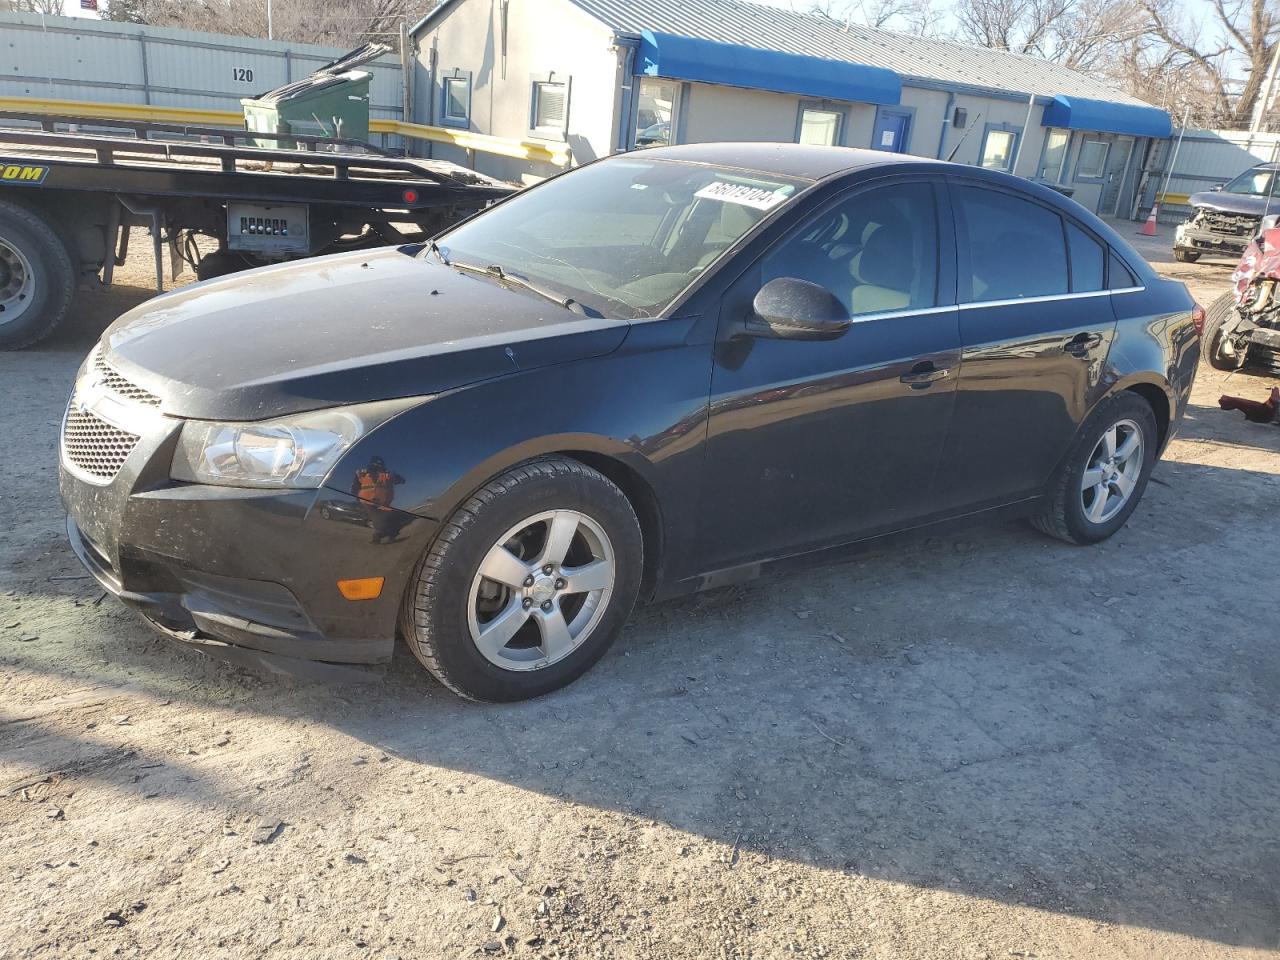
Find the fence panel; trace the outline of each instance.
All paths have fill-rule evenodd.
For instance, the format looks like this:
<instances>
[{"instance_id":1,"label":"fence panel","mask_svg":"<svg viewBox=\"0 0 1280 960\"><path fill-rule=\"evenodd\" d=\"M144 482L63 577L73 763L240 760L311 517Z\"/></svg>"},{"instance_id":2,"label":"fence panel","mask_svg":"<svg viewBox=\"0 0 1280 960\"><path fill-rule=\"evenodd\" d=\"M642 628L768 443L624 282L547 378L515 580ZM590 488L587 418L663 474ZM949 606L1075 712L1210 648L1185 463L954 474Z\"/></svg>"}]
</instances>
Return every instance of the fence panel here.
<instances>
[{"instance_id":1,"label":"fence panel","mask_svg":"<svg viewBox=\"0 0 1280 960\"><path fill-rule=\"evenodd\" d=\"M1175 166L1165 187L1166 173L1178 140L1178 130L1154 151L1144 172L1145 182L1142 198L1142 207L1147 210L1158 193L1163 192L1159 220L1171 223L1181 222L1190 210L1187 199L1190 194L1210 189L1213 185L1225 183L1256 164L1280 160L1280 133L1252 133L1237 130L1223 131L1187 129L1176 157Z\"/></svg>"},{"instance_id":2,"label":"fence panel","mask_svg":"<svg viewBox=\"0 0 1280 960\"><path fill-rule=\"evenodd\" d=\"M0 12L0 95L149 104L238 111L240 100L301 78L346 52L340 48L238 37L105 21ZM391 54L361 68L371 71L371 116L402 120L402 79L399 58Z\"/></svg>"}]
</instances>

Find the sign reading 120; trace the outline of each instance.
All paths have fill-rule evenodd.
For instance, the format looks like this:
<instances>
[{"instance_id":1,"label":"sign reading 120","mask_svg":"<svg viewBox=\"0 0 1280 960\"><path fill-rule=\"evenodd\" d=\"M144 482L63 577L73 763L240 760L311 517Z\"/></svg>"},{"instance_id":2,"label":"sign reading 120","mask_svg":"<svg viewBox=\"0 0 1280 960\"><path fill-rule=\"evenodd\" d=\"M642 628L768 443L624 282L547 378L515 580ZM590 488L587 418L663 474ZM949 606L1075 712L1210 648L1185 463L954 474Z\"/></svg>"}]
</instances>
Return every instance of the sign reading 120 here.
<instances>
[{"instance_id":1,"label":"sign reading 120","mask_svg":"<svg viewBox=\"0 0 1280 960\"><path fill-rule=\"evenodd\" d=\"M254 76L252 68L237 67L233 67L233 79L242 82L253 82Z\"/></svg>"}]
</instances>

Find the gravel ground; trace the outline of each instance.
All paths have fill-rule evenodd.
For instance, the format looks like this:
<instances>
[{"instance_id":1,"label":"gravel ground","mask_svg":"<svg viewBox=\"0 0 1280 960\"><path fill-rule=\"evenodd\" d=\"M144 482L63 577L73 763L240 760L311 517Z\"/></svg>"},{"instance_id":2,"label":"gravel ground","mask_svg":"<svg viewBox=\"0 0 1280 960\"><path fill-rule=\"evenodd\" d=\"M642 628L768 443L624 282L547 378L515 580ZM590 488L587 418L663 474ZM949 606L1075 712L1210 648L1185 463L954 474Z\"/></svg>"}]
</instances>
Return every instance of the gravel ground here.
<instances>
[{"instance_id":1,"label":"gravel ground","mask_svg":"<svg viewBox=\"0 0 1280 960\"><path fill-rule=\"evenodd\" d=\"M383 683L329 687L247 674L164 641L85 579L65 543L56 489L56 429L72 373L103 323L146 296L144 262L113 293L88 295L76 324L40 349L0 357L0 769L0 957L456 957L493 954L574 958L1210 958L1275 956L1280 945L1280 744L1275 543L1280 530L1280 431L1216 409L1222 391L1263 398L1272 381L1204 372L1188 419L1128 527L1105 545L1083 550L1047 540L1020 524L990 526L638 611L613 651L574 688L515 707L465 705L439 687L401 650ZM1190 283L1205 304L1226 285L1226 266L1161 265Z\"/></svg>"}]
</instances>

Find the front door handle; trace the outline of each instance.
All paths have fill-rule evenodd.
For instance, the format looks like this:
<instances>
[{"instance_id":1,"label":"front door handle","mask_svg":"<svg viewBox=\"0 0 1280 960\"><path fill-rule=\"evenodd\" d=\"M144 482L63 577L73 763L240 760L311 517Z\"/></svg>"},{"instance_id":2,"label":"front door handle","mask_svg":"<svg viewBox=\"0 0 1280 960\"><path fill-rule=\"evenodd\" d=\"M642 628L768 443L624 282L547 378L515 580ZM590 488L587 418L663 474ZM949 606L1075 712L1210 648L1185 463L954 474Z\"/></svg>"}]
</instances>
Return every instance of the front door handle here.
<instances>
[{"instance_id":1,"label":"front door handle","mask_svg":"<svg viewBox=\"0 0 1280 960\"><path fill-rule=\"evenodd\" d=\"M914 389L925 389L933 383L949 376L950 368L937 368L931 361L925 361L915 365L909 373L900 376L900 382L909 385Z\"/></svg>"},{"instance_id":2,"label":"front door handle","mask_svg":"<svg viewBox=\"0 0 1280 960\"><path fill-rule=\"evenodd\" d=\"M1093 350L1102 344L1103 338L1101 334L1093 333L1080 333L1066 342L1063 348L1065 352L1080 358L1085 358Z\"/></svg>"}]
</instances>

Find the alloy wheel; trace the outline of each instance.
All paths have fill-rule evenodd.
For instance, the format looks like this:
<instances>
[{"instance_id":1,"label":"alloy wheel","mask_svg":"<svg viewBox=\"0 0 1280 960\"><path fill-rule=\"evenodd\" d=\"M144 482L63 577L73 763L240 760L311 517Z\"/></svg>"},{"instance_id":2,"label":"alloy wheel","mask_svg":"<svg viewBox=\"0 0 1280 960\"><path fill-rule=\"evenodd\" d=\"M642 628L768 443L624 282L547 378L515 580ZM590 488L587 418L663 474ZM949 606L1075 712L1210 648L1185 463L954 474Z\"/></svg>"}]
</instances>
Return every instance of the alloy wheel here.
<instances>
[{"instance_id":1,"label":"alloy wheel","mask_svg":"<svg viewBox=\"0 0 1280 960\"><path fill-rule=\"evenodd\" d=\"M1082 477L1080 493L1084 516L1090 523L1103 524L1115 517L1131 499L1144 465L1144 443L1141 428L1134 420L1124 419L1113 424L1102 434L1090 455Z\"/></svg>"},{"instance_id":2,"label":"alloy wheel","mask_svg":"<svg viewBox=\"0 0 1280 960\"><path fill-rule=\"evenodd\" d=\"M24 313L32 301L35 291L35 277L28 258L18 249L0 237L0 325L15 321Z\"/></svg>"},{"instance_id":3,"label":"alloy wheel","mask_svg":"<svg viewBox=\"0 0 1280 960\"><path fill-rule=\"evenodd\" d=\"M467 610L470 637L479 652L490 662L503 669L519 671L539 670L566 658L587 640L608 607L617 573L614 549L602 526L586 515L572 509L541 512L511 527L484 555L470 588Z\"/></svg>"}]
</instances>

